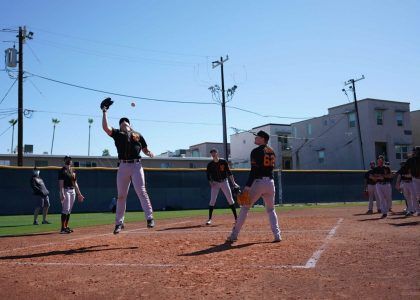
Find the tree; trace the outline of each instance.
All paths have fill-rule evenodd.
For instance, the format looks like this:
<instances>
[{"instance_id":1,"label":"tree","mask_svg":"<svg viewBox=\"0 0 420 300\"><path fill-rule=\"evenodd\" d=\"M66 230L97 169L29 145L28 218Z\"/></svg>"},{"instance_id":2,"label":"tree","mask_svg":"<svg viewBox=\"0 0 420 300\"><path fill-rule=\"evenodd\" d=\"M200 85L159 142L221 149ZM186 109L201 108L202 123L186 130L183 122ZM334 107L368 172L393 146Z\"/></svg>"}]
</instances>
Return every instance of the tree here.
<instances>
[{"instance_id":1,"label":"tree","mask_svg":"<svg viewBox=\"0 0 420 300\"><path fill-rule=\"evenodd\" d=\"M110 156L109 150L108 149L104 149L102 153L102 156Z\"/></svg>"},{"instance_id":2,"label":"tree","mask_svg":"<svg viewBox=\"0 0 420 300\"><path fill-rule=\"evenodd\" d=\"M13 153L13 149L14 137L14 127L18 121L16 119L12 119L8 122L11 124L12 128L12 140L11 149L11 153Z\"/></svg>"},{"instance_id":3,"label":"tree","mask_svg":"<svg viewBox=\"0 0 420 300\"><path fill-rule=\"evenodd\" d=\"M60 123L60 120L55 118L52 118L53 127L53 131L52 142L50 155L52 155L53 149L54 140L55 132L56 125Z\"/></svg>"},{"instance_id":4,"label":"tree","mask_svg":"<svg viewBox=\"0 0 420 300\"><path fill-rule=\"evenodd\" d=\"M92 122L93 124L93 119L91 118L88 119L89 127L89 131L88 146L88 156L90 156L90 142L91 126Z\"/></svg>"}]
</instances>

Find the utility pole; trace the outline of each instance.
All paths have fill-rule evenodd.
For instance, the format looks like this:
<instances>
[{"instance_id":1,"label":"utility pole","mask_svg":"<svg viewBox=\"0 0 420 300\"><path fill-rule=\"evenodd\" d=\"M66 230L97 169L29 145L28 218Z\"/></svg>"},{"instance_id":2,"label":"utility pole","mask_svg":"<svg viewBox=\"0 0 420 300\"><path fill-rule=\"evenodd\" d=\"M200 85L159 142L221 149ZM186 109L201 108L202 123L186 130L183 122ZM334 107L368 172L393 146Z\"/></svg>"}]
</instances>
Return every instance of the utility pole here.
<instances>
[{"instance_id":1,"label":"utility pole","mask_svg":"<svg viewBox=\"0 0 420 300\"><path fill-rule=\"evenodd\" d=\"M18 57L18 61L19 65L18 70L18 141L17 150L18 154L17 159L17 166L23 166L23 45L25 42L26 38L32 39L33 35L33 31L26 34L26 26L22 27L19 27L18 40L19 44Z\"/></svg>"},{"instance_id":2,"label":"utility pole","mask_svg":"<svg viewBox=\"0 0 420 300\"><path fill-rule=\"evenodd\" d=\"M89 131L88 146L88 156L90 156L90 144L91 128L91 124L93 123L93 119L91 118L88 119L89 127Z\"/></svg>"},{"instance_id":3,"label":"utility pole","mask_svg":"<svg viewBox=\"0 0 420 300\"><path fill-rule=\"evenodd\" d=\"M226 99L224 81L224 69L223 65L229 58L227 55L226 58L220 57L220 61L213 61L212 63L212 67L213 69L219 66L220 64L221 68L221 85L222 85L221 89L216 85L209 88L210 89L214 97L217 92L221 92L222 96L221 102L222 110L223 133L223 148L224 156L227 161L229 160L229 155L227 141L227 136L226 113ZM233 97L233 95L237 87L236 85L229 89L228 90L228 96Z\"/></svg>"},{"instance_id":4,"label":"utility pole","mask_svg":"<svg viewBox=\"0 0 420 300\"><path fill-rule=\"evenodd\" d=\"M358 131L360 148L362 163L362 167L364 171L366 169L365 164L364 154L363 150L363 146L361 130L360 123L358 107L357 101L356 92L355 82L365 79L364 75L361 76L363 77L356 79L350 79L344 83L346 85L350 85L349 89L350 88L353 92L354 104L355 105L356 119Z\"/></svg>"}]
</instances>

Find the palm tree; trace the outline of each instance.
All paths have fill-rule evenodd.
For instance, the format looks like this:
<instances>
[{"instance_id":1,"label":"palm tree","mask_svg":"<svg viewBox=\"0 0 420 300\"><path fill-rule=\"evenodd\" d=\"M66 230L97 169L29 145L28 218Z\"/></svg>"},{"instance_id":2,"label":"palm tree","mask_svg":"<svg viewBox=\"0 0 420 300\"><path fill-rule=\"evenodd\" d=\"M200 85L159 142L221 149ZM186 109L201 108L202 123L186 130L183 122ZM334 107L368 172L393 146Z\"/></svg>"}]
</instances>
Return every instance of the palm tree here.
<instances>
[{"instance_id":1,"label":"palm tree","mask_svg":"<svg viewBox=\"0 0 420 300\"><path fill-rule=\"evenodd\" d=\"M11 124L12 128L12 140L11 149L11 153L13 153L13 149L14 137L14 127L18 121L16 119L12 119L8 122Z\"/></svg>"},{"instance_id":2,"label":"palm tree","mask_svg":"<svg viewBox=\"0 0 420 300\"><path fill-rule=\"evenodd\" d=\"M53 150L54 138L56 125L60 123L60 120L55 118L52 118L53 127L53 131L52 142L50 155L52 155Z\"/></svg>"},{"instance_id":3,"label":"palm tree","mask_svg":"<svg viewBox=\"0 0 420 300\"><path fill-rule=\"evenodd\" d=\"M88 147L88 156L90 156L90 140L91 126L92 122L93 124L93 119L91 118L88 119L89 127L89 132Z\"/></svg>"}]
</instances>

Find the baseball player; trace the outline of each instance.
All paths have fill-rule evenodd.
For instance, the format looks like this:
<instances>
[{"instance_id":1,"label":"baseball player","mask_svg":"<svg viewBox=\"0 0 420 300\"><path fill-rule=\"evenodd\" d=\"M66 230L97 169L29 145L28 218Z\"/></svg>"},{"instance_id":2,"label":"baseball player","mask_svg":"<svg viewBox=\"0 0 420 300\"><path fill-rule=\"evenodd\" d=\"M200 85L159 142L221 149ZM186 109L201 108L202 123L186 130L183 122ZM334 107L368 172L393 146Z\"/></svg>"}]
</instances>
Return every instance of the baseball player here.
<instances>
[{"instance_id":1,"label":"baseball player","mask_svg":"<svg viewBox=\"0 0 420 300\"><path fill-rule=\"evenodd\" d=\"M49 196L49 192L46 187L43 180L40 176L40 170L35 167L33 170L33 175L31 179L31 186L33 190L33 194L36 201L36 207L34 213L34 220L33 225L39 225L37 220L40 209L42 208L43 212L43 219L42 224L50 224L50 222L46 219L49 207L50 207Z\"/></svg>"},{"instance_id":2,"label":"baseball player","mask_svg":"<svg viewBox=\"0 0 420 300\"><path fill-rule=\"evenodd\" d=\"M237 188L240 186L235 183L234 177L229 168L229 166L226 160L219 157L217 149L212 149L210 153L212 157L212 161L208 163L207 168L207 178L209 182L211 189L211 197L209 205L209 218L205 225L211 225L212 221L212 216L218 194L220 189L221 189L225 196L228 202L233 214L236 222L237 216L235 205L230 187L228 182L228 178L229 178L233 186Z\"/></svg>"},{"instance_id":3,"label":"baseball player","mask_svg":"<svg viewBox=\"0 0 420 300\"><path fill-rule=\"evenodd\" d=\"M419 205L420 195L420 146L416 146L414 149L414 155L406 161L407 168L412 177L412 184L414 188L416 201L415 202L415 207L414 207L417 212L417 216L420 216L420 209Z\"/></svg>"},{"instance_id":4,"label":"baseball player","mask_svg":"<svg viewBox=\"0 0 420 300\"><path fill-rule=\"evenodd\" d=\"M371 160L370 165L370 170L366 172L364 177L365 179L365 192L367 192L369 199L368 208L368 212L367 210L366 214L372 214L373 212L373 202L375 199L376 203L377 210L380 214L380 207L379 203L378 198L376 195L376 186L375 188L376 183L371 178L370 180L370 175L373 174L373 170L375 167L375 162Z\"/></svg>"},{"instance_id":5,"label":"baseball player","mask_svg":"<svg viewBox=\"0 0 420 300\"><path fill-rule=\"evenodd\" d=\"M406 163L402 162L401 167L397 172L397 177L395 187L398 191L402 192L404 196L406 204L406 211L404 215L409 216L413 215L416 211L416 204L415 206L416 198L416 194L414 189L414 185L412 183L412 179L411 175L408 170Z\"/></svg>"},{"instance_id":6,"label":"baseball player","mask_svg":"<svg viewBox=\"0 0 420 300\"><path fill-rule=\"evenodd\" d=\"M118 197L116 211L116 217L114 234L118 234L124 227L124 217L126 209L126 200L131 182L132 182L135 190L139 199L147 221L147 227L152 229L155 225L152 207L148 194L146 190L144 172L141 161L140 151L151 158L155 156L148 148L146 141L140 133L134 131L130 125L129 119L124 117L119 120L119 129L114 129L108 125L107 114L108 106L101 107L103 112L102 125L103 129L109 136L113 138L117 149L119 161L119 166L117 174L117 183Z\"/></svg>"},{"instance_id":7,"label":"baseball player","mask_svg":"<svg viewBox=\"0 0 420 300\"><path fill-rule=\"evenodd\" d=\"M77 195L78 201L83 203L84 197L80 191L77 181L77 177L75 172L72 166L72 158L69 156L64 156L64 165L58 174L60 199L62 204L61 225L61 234L68 234L73 232L73 229L69 228L68 224L69 222L71 212Z\"/></svg>"},{"instance_id":8,"label":"baseball player","mask_svg":"<svg viewBox=\"0 0 420 300\"><path fill-rule=\"evenodd\" d=\"M269 134L261 130L255 135L255 144L259 146L252 150L250 157L251 163L251 170L244 191L248 191L250 200L250 205L244 205L241 207L238 219L230 235L227 239L227 242L231 243L237 241L238 236L247 216L249 210L257 200L261 197L263 198L267 214L268 214L271 229L274 236L274 242L280 242L282 239L277 217L274 206L275 198L275 190L273 168L274 170L276 156L273 150L267 144L269 140Z\"/></svg>"},{"instance_id":9,"label":"baseball player","mask_svg":"<svg viewBox=\"0 0 420 300\"><path fill-rule=\"evenodd\" d=\"M368 177L377 183L375 186L377 195L381 206L381 210L382 214L381 218L386 218L389 211L390 211L392 202L392 188L390 183L392 180L392 173L389 167L384 166L384 158L382 155L378 157L377 163L377 167L373 168L373 173Z\"/></svg>"}]
</instances>

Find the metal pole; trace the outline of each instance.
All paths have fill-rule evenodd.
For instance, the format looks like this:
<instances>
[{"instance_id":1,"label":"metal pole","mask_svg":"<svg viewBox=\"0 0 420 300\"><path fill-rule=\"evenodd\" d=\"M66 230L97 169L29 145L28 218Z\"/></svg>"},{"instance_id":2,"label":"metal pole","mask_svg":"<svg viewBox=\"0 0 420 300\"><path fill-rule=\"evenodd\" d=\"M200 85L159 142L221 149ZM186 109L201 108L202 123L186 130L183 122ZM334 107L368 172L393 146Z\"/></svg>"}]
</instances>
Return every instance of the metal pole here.
<instances>
[{"instance_id":1,"label":"metal pole","mask_svg":"<svg viewBox=\"0 0 420 300\"><path fill-rule=\"evenodd\" d=\"M14 139L14 129L15 123L13 123L12 126L12 138L11 151L11 155L13 153L13 149Z\"/></svg>"},{"instance_id":2,"label":"metal pole","mask_svg":"<svg viewBox=\"0 0 420 300\"><path fill-rule=\"evenodd\" d=\"M54 123L53 128L53 132L52 143L51 148L50 155L52 155L53 149L54 137L55 133L55 129L56 125Z\"/></svg>"},{"instance_id":3,"label":"metal pole","mask_svg":"<svg viewBox=\"0 0 420 300\"><path fill-rule=\"evenodd\" d=\"M221 64L221 74L222 94L222 112L223 132L223 140L224 156L227 162L228 160L229 162L229 155L227 141L227 134L226 115L226 110L225 103L226 105L225 96L224 77L223 58L223 57L220 58Z\"/></svg>"},{"instance_id":4,"label":"metal pole","mask_svg":"<svg viewBox=\"0 0 420 300\"><path fill-rule=\"evenodd\" d=\"M355 81L354 79L351 79L352 88L353 92L355 109L356 113L356 120L358 129L359 139L360 149L362 161L362 165L364 171L365 169L365 162L363 148L362 136L361 131L358 107L356 94Z\"/></svg>"},{"instance_id":5,"label":"metal pole","mask_svg":"<svg viewBox=\"0 0 420 300\"><path fill-rule=\"evenodd\" d=\"M91 126L89 123L89 131L88 146L88 156L90 156L90 136L91 130Z\"/></svg>"},{"instance_id":6,"label":"metal pole","mask_svg":"<svg viewBox=\"0 0 420 300\"><path fill-rule=\"evenodd\" d=\"M17 153L18 151L17 164L19 166L23 166L23 47L24 33L21 26L19 29L19 33L18 37L19 43L19 52L18 57L19 61L18 76L18 140Z\"/></svg>"}]
</instances>

